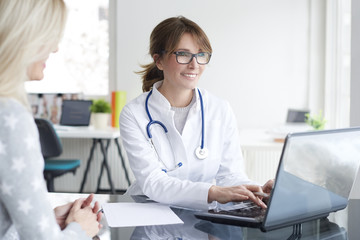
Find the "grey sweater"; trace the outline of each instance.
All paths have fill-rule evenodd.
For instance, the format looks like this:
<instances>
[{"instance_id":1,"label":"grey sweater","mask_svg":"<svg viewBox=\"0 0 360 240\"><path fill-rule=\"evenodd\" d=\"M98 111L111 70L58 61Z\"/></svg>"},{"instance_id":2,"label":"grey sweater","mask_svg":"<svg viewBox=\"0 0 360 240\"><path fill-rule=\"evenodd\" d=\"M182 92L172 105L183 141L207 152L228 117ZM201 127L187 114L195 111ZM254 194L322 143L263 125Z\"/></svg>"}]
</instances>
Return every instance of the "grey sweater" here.
<instances>
[{"instance_id":1,"label":"grey sweater","mask_svg":"<svg viewBox=\"0 0 360 240\"><path fill-rule=\"evenodd\" d=\"M90 239L81 228L78 223L70 223L62 232L57 224L53 210L47 198L47 191L43 175L44 162L41 151L38 132L33 118L28 110L16 100L0 97L0 239Z\"/></svg>"}]
</instances>

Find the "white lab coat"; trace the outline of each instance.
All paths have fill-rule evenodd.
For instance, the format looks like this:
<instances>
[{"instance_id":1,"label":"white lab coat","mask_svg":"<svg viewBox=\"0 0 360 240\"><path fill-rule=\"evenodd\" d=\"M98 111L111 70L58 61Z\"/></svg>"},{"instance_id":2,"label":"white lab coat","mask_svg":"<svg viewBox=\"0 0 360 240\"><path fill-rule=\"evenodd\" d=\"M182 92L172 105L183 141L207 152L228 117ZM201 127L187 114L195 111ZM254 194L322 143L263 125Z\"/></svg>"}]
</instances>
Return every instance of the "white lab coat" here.
<instances>
[{"instance_id":1,"label":"white lab coat","mask_svg":"<svg viewBox=\"0 0 360 240\"><path fill-rule=\"evenodd\" d=\"M149 119L145 110L145 99L149 93L144 93L130 102L123 108L120 118L120 130L123 143L132 170L136 179L126 193L131 195L144 194L156 201L167 204L196 209L208 209L208 191L216 179L216 185L225 186L244 184L253 184L244 172L242 155L239 142L237 124L234 114L227 102L212 95L205 90L200 89L203 98L205 125L205 138L204 143L209 152L207 159L199 160L195 155L195 149L201 145L201 110L199 96L196 89L196 101L190 110L181 136L174 125L174 114L168 101L157 89L161 82L156 82L153 88L153 92L148 101L149 111L153 120L161 121L168 129L168 138L159 125L153 124L151 128L152 137L156 150L150 144L146 129ZM183 166L173 170L177 162L182 162ZM166 173L160 169L170 169ZM161 160L157 157L158 153Z\"/></svg>"}]
</instances>

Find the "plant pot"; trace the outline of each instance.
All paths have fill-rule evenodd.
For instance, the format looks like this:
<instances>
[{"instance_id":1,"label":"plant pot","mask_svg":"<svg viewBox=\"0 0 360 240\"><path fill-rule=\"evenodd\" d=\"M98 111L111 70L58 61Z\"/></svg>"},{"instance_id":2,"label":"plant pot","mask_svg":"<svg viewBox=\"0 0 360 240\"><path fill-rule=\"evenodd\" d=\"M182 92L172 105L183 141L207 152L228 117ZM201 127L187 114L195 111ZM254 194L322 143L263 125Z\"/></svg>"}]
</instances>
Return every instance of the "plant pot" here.
<instances>
[{"instance_id":1,"label":"plant pot","mask_svg":"<svg viewBox=\"0 0 360 240\"><path fill-rule=\"evenodd\" d=\"M95 128L98 129L103 129L107 128L109 120L110 114L106 113L93 113L93 123Z\"/></svg>"}]
</instances>

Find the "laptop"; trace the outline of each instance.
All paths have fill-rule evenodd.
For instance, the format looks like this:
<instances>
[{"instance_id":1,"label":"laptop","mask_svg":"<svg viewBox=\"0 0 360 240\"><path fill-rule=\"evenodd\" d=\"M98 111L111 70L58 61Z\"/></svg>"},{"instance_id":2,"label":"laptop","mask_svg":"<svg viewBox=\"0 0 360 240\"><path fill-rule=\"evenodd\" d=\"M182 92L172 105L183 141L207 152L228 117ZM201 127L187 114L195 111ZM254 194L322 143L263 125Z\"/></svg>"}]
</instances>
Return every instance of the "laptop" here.
<instances>
[{"instance_id":1,"label":"laptop","mask_svg":"<svg viewBox=\"0 0 360 240\"><path fill-rule=\"evenodd\" d=\"M302 110L288 109L286 123L305 123L306 115L310 112L307 110Z\"/></svg>"},{"instance_id":2,"label":"laptop","mask_svg":"<svg viewBox=\"0 0 360 240\"><path fill-rule=\"evenodd\" d=\"M201 211L194 214L197 218L217 223L259 228L263 231L268 231L288 226L294 225L328 216L330 212L334 212L343 209L347 206L350 193L359 170L360 160L360 128L352 128L306 132L288 134L285 140L275 179L274 187L267 201L268 208L263 210L251 203L245 202L226 204L217 204L217 208L206 211ZM260 212L258 216L254 216L241 212Z\"/></svg>"},{"instance_id":3,"label":"laptop","mask_svg":"<svg viewBox=\"0 0 360 240\"><path fill-rule=\"evenodd\" d=\"M92 101L90 100L63 100L62 107L62 109L60 121L60 125L73 126L89 126L91 113L90 112L90 106L92 105Z\"/></svg>"}]
</instances>

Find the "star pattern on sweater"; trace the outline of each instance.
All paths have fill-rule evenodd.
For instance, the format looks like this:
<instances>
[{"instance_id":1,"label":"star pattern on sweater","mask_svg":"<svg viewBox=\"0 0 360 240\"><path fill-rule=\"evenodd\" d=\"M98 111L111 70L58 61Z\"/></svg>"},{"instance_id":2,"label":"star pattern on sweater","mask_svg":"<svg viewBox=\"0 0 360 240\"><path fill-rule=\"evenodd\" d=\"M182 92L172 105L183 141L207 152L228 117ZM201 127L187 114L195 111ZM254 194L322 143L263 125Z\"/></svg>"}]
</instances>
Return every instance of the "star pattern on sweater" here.
<instances>
[{"instance_id":1,"label":"star pattern on sweater","mask_svg":"<svg viewBox=\"0 0 360 240\"><path fill-rule=\"evenodd\" d=\"M35 137L31 135L27 135L25 139L24 140L27 150L30 150L36 148L36 141L40 141L39 140L35 138Z\"/></svg>"},{"instance_id":2,"label":"star pattern on sweater","mask_svg":"<svg viewBox=\"0 0 360 240\"><path fill-rule=\"evenodd\" d=\"M44 232L49 226L49 221L48 217L47 217L44 215L42 215L40 220L38 224L39 227L41 232Z\"/></svg>"},{"instance_id":3,"label":"star pattern on sweater","mask_svg":"<svg viewBox=\"0 0 360 240\"><path fill-rule=\"evenodd\" d=\"M5 222L0 221L2 225L6 226L10 223L14 233L8 232L7 236L13 237L13 239L20 239L19 235L23 236L27 239L36 239L37 236L46 236L47 239L80 239L84 234L83 230L77 226L71 228L66 231L62 231L54 219L53 212L50 208L48 199L49 195L46 190L46 185L43 176L44 161L42 157L37 130L34 120L30 113L24 113L24 110L20 103L5 98L0 103L0 193L1 202L5 203L0 206L1 211L4 209L12 213L11 216L5 216ZM6 206L10 206L9 210ZM0 97L1 101L4 98Z\"/></svg>"},{"instance_id":4,"label":"star pattern on sweater","mask_svg":"<svg viewBox=\"0 0 360 240\"><path fill-rule=\"evenodd\" d=\"M17 173L21 173L26 166L24 161L23 157L16 157L12 159L12 164L11 169L15 170Z\"/></svg>"},{"instance_id":5,"label":"star pattern on sweater","mask_svg":"<svg viewBox=\"0 0 360 240\"><path fill-rule=\"evenodd\" d=\"M34 178L32 182L31 183L32 186L34 191L36 191L42 188L43 183L44 185L44 180L39 178Z\"/></svg>"},{"instance_id":6,"label":"star pattern on sweater","mask_svg":"<svg viewBox=\"0 0 360 240\"><path fill-rule=\"evenodd\" d=\"M11 129L12 130L14 130L16 125L17 125L18 121L18 118L13 114L8 115L4 116L5 125Z\"/></svg>"},{"instance_id":7,"label":"star pattern on sweater","mask_svg":"<svg viewBox=\"0 0 360 240\"><path fill-rule=\"evenodd\" d=\"M29 199L25 199L27 200L19 200L18 203L19 207L18 205L18 210L22 212L26 215L30 212L29 211L34 207L31 204Z\"/></svg>"},{"instance_id":8,"label":"star pattern on sweater","mask_svg":"<svg viewBox=\"0 0 360 240\"><path fill-rule=\"evenodd\" d=\"M1 182L3 183L0 183L0 189L2 194L5 195L12 196L12 192L11 192L13 188L14 187L10 185L5 182Z\"/></svg>"}]
</instances>

